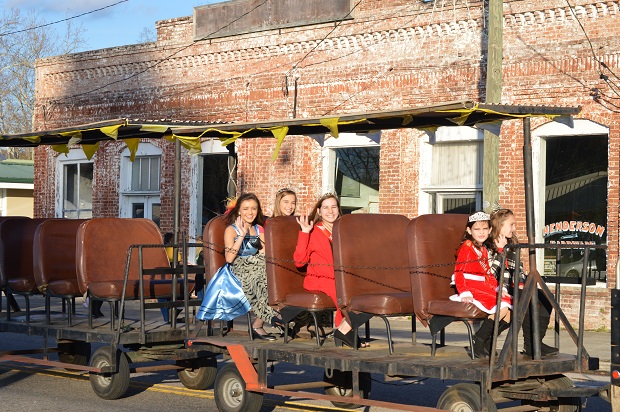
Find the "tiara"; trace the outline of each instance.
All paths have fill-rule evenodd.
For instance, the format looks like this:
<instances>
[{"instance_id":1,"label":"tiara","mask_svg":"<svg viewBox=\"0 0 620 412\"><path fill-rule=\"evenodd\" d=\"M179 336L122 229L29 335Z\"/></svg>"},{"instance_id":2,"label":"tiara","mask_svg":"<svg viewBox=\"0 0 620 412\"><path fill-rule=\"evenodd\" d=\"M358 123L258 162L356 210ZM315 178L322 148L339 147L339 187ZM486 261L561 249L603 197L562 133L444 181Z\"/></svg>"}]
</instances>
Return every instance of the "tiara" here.
<instances>
[{"instance_id":1,"label":"tiara","mask_svg":"<svg viewBox=\"0 0 620 412\"><path fill-rule=\"evenodd\" d=\"M280 189L276 192L276 195L278 195L285 192L289 192L296 193L293 189L285 187Z\"/></svg>"},{"instance_id":2,"label":"tiara","mask_svg":"<svg viewBox=\"0 0 620 412\"><path fill-rule=\"evenodd\" d=\"M484 212L479 211L469 216L469 222L486 221L490 220L490 215Z\"/></svg>"}]
</instances>

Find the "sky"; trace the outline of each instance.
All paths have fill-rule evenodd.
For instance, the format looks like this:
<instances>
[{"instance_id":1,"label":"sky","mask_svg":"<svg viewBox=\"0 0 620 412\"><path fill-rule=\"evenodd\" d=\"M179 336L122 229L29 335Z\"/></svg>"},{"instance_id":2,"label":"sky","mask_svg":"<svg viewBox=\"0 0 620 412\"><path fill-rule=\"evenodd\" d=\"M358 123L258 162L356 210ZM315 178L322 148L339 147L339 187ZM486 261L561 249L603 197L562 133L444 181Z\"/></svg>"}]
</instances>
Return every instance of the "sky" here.
<instances>
[{"instance_id":1,"label":"sky","mask_svg":"<svg viewBox=\"0 0 620 412\"><path fill-rule=\"evenodd\" d=\"M41 19L48 23L68 18L109 6L103 10L95 12L70 20L74 23L81 24L85 31L83 35L84 44L79 51L92 50L139 43L140 35L146 27L155 36L155 21L192 15L195 6L217 3L225 0L0 0L0 7L4 10L14 8L24 12L35 10ZM64 22L53 26L62 31L66 27Z\"/></svg>"}]
</instances>

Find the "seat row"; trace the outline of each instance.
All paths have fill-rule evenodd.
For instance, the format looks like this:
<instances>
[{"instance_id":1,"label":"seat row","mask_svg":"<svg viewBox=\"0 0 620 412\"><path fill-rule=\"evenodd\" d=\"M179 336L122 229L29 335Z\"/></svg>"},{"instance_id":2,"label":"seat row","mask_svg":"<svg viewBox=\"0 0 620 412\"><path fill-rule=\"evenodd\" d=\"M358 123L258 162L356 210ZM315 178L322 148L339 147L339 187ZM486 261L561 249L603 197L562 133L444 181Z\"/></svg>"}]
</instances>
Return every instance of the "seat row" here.
<instances>
[{"instance_id":1,"label":"seat row","mask_svg":"<svg viewBox=\"0 0 620 412\"><path fill-rule=\"evenodd\" d=\"M415 318L430 329L432 337L432 355L435 353L438 333L453 320L463 320L468 327L470 342L472 335L469 320L486 318L487 314L479 310L471 303L454 302L448 299L455 292L450 283L454 268L456 250L460 244L468 215L440 214L423 215L411 220L402 215L386 214L350 214L340 218L333 226L333 255L338 305L356 330L373 316L381 317L385 322L390 353L394 353L388 317L396 316L412 316L412 339L415 343ZM265 246L269 303L281 313L285 325L301 312L309 312L314 318L315 330L319 330L316 316L317 312L335 310L334 302L325 293L307 291L303 288L304 272L296 267L293 257L299 231L295 216L270 218L265 228ZM223 263L223 234L226 226L221 216L208 223L204 230L206 281ZM285 330L285 344L289 334ZM317 333L317 344L321 344Z\"/></svg>"},{"instance_id":2,"label":"seat row","mask_svg":"<svg viewBox=\"0 0 620 412\"><path fill-rule=\"evenodd\" d=\"M30 322L30 295L39 294L45 295L46 323L50 324L50 298L57 297L63 299L63 307L68 306L68 323L72 325L72 315L75 311L75 297L86 295L89 299L109 302L112 314L110 325L114 327L113 304L119 302L124 294L126 299L141 299L174 298L182 295L183 281L172 282L173 274L179 272L171 269L160 231L153 221L146 219L101 218L88 220L58 219L33 219L22 217L8 217L0 219L0 289L10 298L14 295L24 296L26 304L26 322ZM89 307L89 326L92 327L92 303ZM11 307L7 304L7 320L11 319Z\"/></svg>"}]
</instances>

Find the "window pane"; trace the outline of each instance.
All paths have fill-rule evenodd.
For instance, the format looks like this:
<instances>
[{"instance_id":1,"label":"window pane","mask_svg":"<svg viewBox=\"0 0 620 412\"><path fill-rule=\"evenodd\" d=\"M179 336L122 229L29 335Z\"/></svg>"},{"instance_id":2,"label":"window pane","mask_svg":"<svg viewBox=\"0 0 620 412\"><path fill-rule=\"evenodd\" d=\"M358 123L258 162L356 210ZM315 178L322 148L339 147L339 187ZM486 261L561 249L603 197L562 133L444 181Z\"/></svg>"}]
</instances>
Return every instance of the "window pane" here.
<instances>
[{"instance_id":1,"label":"window pane","mask_svg":"<svg viewBox=\"0 0 620 412\"><path fill-rule=\"evenodd\" d=\"M93 176L93 163L80 163L80 169L79 202L79 209L92 209L92 196L93 192L92 188Z\"/></svg>"},{"instance_id":2,"label":"window pane","mask_svg":"<svg viewBox=\"0 0 620 412\"><path fill-rule=\"evenodd\" d=\"M143 158L145 159L141 159L140 166L140 181L138 190L143 191L148 190L149 186L149 159L147 158Z\"/></svg>"},{"instance_id":3,"label":"window pane","mask_svg":"<svg viewBox=\"0 0 620 412\"><path fill-rule=\"evenodd\" d=\"M380 146L369 146L367 147L339 148L334 150L336 154L335 177L334 181L336 192L340 195L343 212L348 213L355 211L365 213L374 213L378 212L378 207L380 160Z\"/></svg>"},{"instance_id":4,"label":"window pane","mask_svg":"<svg viewBox=\"0 0 620 412\"><path fill-rule=\"evenodd\" d=\"M151 219L158 225L156 226L160 226L160 204L153 204L151 208Z\"/></svg>"},{"instance_id":5,"label":"window pane","mask_svg":"<svg viewBox=\"0 0 620 412\"><path fill-rule=\"evenodd\" d=\"M608 149L608 137L604 136L570 136L551 138L546 140L546 183L545 222L544 235L546 243L559 243L568 244L572 242L605 245L607 241L606 227L607 223ZM561 252L559 273L556 273L556 265L555 251L547 251L545 257L545 275L554 275L574 277L580 276L584 265L584 256L583 249L566 249ZM601 281L606 281L606 259L605 252L601 250L590 250L590 255L586 267L587 275Z\"/></svg>"},{"instance_id":6,"label":"window pane","mask_svg":"<svg viewBox=\"0 0 620 412\"><path fill-rule=\"evenodd\" d=\"M443 198L443 213L464 214L473 214L476 210L476 199L473 197L469 198Z\"/></svg>"},{"instance_id":7,"label":"window pane","mask_svg":"<svg viewBox=\"0 0 620 412\"><path fill-rule=\"evenodd\" d=\"M140 189L140 167L142 160L142 158L136 158L132 164L131 162L131 185L130 189L133 191L139 191Z\"/></svg>"},{"instance_id":8,"label":"window pane","mask_svg":"<svg viewBox=\"0 0 620 412\"><path fill-rule=\"evenodd\" d=\"M92 210L81 210L79 213L79 214L78 218L83 219L89 219L93 217L92 214Z\"/></svg>"},{"instance_id":9,"label":"window pane","mask_svg":"<svg viewBox=\"0 0 620 412\"><path fill-rule=\"evenodd\" d=\"M144 203L133 203L132 206L132 218L144 218Z\"/></svg>"},{"instance_id":10,"label":"window pane","mask_svg":"<svg viewBox=\"0 0 620 412\"><path fill-rule=\"evenodd\" d=\"M64 196L63 209L76 209L78 201L77 200L77 193L78 171L77 164L69 164L64 166L64 185L65 191Z\"/></svg>"},{"instance_id":11,"label":"window pane","mask_svg":"<svg viewBox=\"0 0 620 412\"><path fill-rule=\"evenodd\" d=\"M437 144L433 146L431 185L438 186L451 186L466 185L470 186L482 184L483 158L483 142L473 141L475 142L464 142Z\"/></svg>"},{"instance_id":12,"label":"window pane","mask_svg":"<svg viewBox=\"0 0 620 412\"><path fill-rule=\"evenodd\" d=\"M160 158L156 157L152 157L154 158L150 158L150 185L148 190L153 191L160 191Z\"/></svg>"}]
</instances>

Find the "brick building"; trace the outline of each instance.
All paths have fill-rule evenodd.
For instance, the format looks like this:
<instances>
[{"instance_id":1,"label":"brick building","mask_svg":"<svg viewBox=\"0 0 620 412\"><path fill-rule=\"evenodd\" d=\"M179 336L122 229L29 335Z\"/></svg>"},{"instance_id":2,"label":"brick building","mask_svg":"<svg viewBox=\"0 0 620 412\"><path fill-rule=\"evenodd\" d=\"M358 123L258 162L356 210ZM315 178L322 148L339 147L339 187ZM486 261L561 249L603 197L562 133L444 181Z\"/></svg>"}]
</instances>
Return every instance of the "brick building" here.
<instances>
[{"instance_id":1,"label":"brick building","mask_svg":"<svg viewBox=\"0 0 620 412\"><path fill-rule=\"evenodd\" d=\"M157 22L158 41L43 59L37 63L35 129L42 130L116 118L219 122L254 121L415 107L460 99L485 100L486 24L483 0L450 1L384 0L298 2L299 13L278 15L274 0L262 2L233 2L196 8L194 15ZM597 284L588 288L586 328L609 326L609 287L615 286L615 265L618 258L618 218L619 92L620 1L571 0L572 9L565 0L504 0L503 103L582 106L582 112L571 126L539 118L532 121L536 200L536 230L541 241L589 241L608 245L607 256L596 255L585 265ZM284 186L297 190L300 210L310 206L322 191L338 190L348 211L398 213L413 217L423 213L465 211L482 207L482 133L475 129L451 128L430 133L413 129L385 131L378 136L341 135L338 139L323 136L286 138L275 161L271 161L276 139L236 140L236 169L231 167L228 149L213 141L204 140L200 156L183 156L182 226L192 237L200 233L201 224L218 210L230 189L229 174L238 192L253 191L263 200L265 212L270 213L275 191ZM158 220L163 230L172 228L174 144L163 140L140 143L137 162L129 163L129 152L122 143L104 142L90 161L79 147L62 156L45 146L36 150L35 216L40 217L69 216L146 216ZM499 203L517 212L519 233L525 234L521 122L513 121L503 123L500 136ZM564 272L583 267L583 254L568 252L562 259ZM563 285L562 305L577 309L577 288ZM227 14L222 7L231 6L240 8Z\"/></svg>"}]
</instances>

